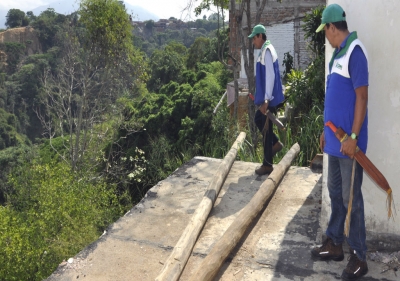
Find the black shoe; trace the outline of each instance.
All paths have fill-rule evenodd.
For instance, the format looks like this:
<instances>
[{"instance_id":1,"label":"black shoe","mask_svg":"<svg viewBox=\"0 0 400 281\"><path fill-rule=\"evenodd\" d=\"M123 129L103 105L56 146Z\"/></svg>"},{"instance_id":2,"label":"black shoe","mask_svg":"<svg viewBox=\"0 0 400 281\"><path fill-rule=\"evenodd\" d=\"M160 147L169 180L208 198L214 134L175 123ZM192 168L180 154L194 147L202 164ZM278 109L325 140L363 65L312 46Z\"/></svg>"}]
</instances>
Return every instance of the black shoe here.
<instances>
[{"instance_id":1,"label":"black shoe","mask_svg":"<svg viewBox=\"0 0 400 281\"><path fill-rule=\"evenodd\" d=\"M352 249L350 255L348 259L349 261L346 267L343 271L341 276L343 280L356 280L361 277L368 273L368 266L366 261L363 261L358 258L355 251L353 250Z\"/></svg>"},{"instance_id":2,"label":"black shoe","mask_svg":"<svg viewBox=\"0 0 400 281\"><path fill-rule=\"evenodd\" d=\"M320 247L315 247L311 252L313 257L317 258L324 261L328 260L341 261L344 259L344 256L342 244L336 245L334 244L332 239L328 237L327 238Z\"/></svg>"}]
</instances>

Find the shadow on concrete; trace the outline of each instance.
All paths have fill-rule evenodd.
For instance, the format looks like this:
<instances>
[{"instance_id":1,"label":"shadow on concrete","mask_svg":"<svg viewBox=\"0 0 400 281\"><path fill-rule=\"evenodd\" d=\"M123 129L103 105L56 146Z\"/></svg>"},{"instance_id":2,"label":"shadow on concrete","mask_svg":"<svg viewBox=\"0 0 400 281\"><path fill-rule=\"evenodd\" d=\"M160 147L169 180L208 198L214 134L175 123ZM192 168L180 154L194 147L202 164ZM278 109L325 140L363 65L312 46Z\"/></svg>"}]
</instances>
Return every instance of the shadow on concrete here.
<instances>
[{"instance_id":1,"label":"shadow on concrete","mask_svg":"<svg viewBox=\"0 0 400 281\"><path fill-rule=\"evenodd\" d=\"M223 279L225 272L235 259L236 264L238 255L244 260L243 275L240 280L305 280L309 281L332 280L341 280L341 273L347 264L348 250L345 246L345 259L340 262L329 261L331 262L317 261L312 259L310 251L321 239L321 231L319 223L321 209L322 187L322 177L312 186L301 192L301 181L305 181L309 174L307 170L298 169L289 176L293 181L294 177L296 182L281 182L277 189L271 202L267 202L263 211L259 214L225 262L219 273L214 280ZM380 264L369 262L369 273L361 280L376 281L380 280L384 281L397 280L391 277L392 273L380 275L381 269ZM277 219L282 220L281 227L277 227ZM265 232L259 236L254 234L261 231ZM249 254L242 254L246 247ZM261 276L266 279L257 279ZM294 208L298 211L293 212ZM271 225L272 229L267 226Z\"/></svg>"},{"instance_id":2,"label":"shadow on concrete","mask_svg":"<svg viewBox=\"0 0 400 281\"><path fill-rule=\"evenodd\" d=\"M219 195L220 200L215 202L216 204L210 213L210 217L214 216L218 218L222 218L229 217L233 215L238 214L250 201L259 189L263 182L262 180L254 180L250 182L248 175L243 177L239 177L237 183L230 183L226 191L222 189Z\"/></svg>"}]
</instances>

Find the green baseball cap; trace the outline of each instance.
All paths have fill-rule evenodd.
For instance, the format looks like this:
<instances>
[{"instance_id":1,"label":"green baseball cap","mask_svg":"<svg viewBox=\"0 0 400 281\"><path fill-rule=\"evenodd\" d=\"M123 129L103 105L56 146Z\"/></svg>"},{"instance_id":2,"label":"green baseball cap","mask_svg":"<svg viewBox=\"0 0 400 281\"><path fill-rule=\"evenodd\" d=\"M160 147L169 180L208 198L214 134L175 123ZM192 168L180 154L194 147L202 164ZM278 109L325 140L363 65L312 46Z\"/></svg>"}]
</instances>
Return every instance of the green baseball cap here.
<instances>
[{"instance_id":1,"label":"green baseball cap","mask_svg":"<svg viewBox=\"0 0 400 281\"><path fill-rule=\"evenodd\" d=\"M322 14L321 25L317 28L316 32L319 32L324 29L324 26L328 23L338 22L342 21L346 21L345 13L341 6L337 4L331 4L325 8Z\"/></svg>"},{"instance_id":2,"label":"green baseball cap","mask_svg":"<svg viewBox=\"0 0 400 281\"><path fill-rule=\"evenodd\" d=\"M261 24L259 24L255 26L254 27L251 34L247 37L249 38L253 38L255 35L264 33L265 35L266 31L266 28Z\"/></svg>"}]
</instances>

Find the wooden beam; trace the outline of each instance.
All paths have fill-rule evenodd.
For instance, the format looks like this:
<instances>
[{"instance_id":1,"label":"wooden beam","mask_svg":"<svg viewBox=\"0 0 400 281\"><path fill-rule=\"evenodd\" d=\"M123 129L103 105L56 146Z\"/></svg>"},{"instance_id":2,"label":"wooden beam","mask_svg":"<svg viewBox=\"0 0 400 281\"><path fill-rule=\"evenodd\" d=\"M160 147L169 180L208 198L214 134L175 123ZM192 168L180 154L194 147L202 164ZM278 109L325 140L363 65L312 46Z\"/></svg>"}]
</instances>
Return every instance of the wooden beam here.
<instances>
[{"instance_id":1,"label":"wooden beam","mask_svg":"<svg viewBox=\"0 0 400 281\"><path fill-rule=\"evenodd\" d=\"M235 247L242 237L250 224L264 207L265 203L272 197L279 183L290 166L292 161L296 157L300 150L300 146L296 143L288 152L278 164L274 166L274 170L263 183L258 191L230 226L220 239L216 243L207 256L203 260L196 272L192 273L190 281L212 281L217 274L220 268L230 253Z\"/></svg>"},{"instance_id":2,"label":"wooden beam","mask_svg":"<svg viewBox=\"0 0 400 281\"><path fill-rule=\"evenodd\" d=\"M178 280L182 272L191 253L195 243L205 223L220 190L231 168L236 157L240 145L245 140L246 134L242 131L219 166L205 193L203 198L192 217L176 245L173 251L164 264L164 266L160 274L156 277L155 281L173 281Z\"/></svg>"}]
</instances>

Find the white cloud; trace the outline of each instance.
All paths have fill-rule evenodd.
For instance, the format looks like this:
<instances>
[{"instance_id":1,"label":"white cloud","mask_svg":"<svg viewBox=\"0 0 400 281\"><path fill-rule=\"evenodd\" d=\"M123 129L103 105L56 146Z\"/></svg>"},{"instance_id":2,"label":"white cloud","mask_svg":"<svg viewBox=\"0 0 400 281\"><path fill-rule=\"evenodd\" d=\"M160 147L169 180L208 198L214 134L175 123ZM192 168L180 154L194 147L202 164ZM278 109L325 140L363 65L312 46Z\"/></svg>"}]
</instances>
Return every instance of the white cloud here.
<instances>
[{"instance_id":1,"label":"white cloud","mask_svg":"<svg viewBox=\"0 0 400 281\"><path fill-rule=\"evenodd\" d=\"M0 3L0 9L4 10L15 9L19 9L24 11L28 11L37 7L48 4L55 1L49 0L21 0L17 1L11 0L2 0Z\"/></svg>"}]
</instances>

